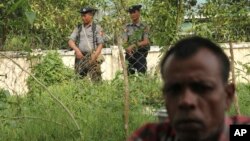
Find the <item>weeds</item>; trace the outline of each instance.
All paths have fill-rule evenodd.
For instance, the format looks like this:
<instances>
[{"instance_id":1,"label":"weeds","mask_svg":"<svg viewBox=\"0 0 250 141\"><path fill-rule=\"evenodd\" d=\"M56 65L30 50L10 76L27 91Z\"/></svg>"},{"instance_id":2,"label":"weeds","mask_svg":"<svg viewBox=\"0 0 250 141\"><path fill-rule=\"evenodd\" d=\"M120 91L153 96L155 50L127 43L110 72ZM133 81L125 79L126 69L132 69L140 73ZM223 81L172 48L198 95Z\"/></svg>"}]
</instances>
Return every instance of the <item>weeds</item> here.
<instances>
[{"instance_id":1,"label":"weeds","mask_svg":"<svg viewBox=\"0 0 250 141\"><path fill-rule=\"evenodd\" d=\"M71 73L68 73L69 70L63 66L60 59L58 60L58 55L51 53L42 59L41 63L36 65L32 72L36 79L30 77L28 83L30 91L27 96L21 97L13 97L9 96L2 98L6 108L1 110L0 119L0 131L1 135L0 140L50 140L82 140L81 135L85 141L100 140L116 141L123 140L126 136L124 132L123 106L123 80L119 77L111 81L104 81L100 83L93 83L87 79L79 79ZM143 80L143 77L130 78L130 83L135 87L131 90L130 119L129 117L130 133L146 121L156 120L153 115L143 113L144 105L148 103L146 98L147 94L160 92L152 91L148 91L148 89L142 89L140 92L135 90L142 86L142 84L138 84L144 82L144 87L147 87L148 81L153 82L150 85L159 86L158 82L153 78L145 78L147 81ZM54 97L64 104L74 117L79 125L79 131L76 127L70 115L66 114L65 109L61 107L53 97ZM43 83L43 86L37 84L37 80ZM149 79L155 80L151 81ZM44 86L46 86L46 91Z\"/></svg>"},{"instance_id":2,"label":"weeds","mask_svg":"<svg viewBox=\"0 0 250 141\"><path fill-rule=\"evenodd\" d=\"M124 91L123 80L119 73L113 81L103 81L100 83L93 83L87 79L79 79L74 75L72 71L64 67L60 59L58 61L57 55L52 53L45 57L32 71L36 78L46 86L47 92L41 85L37 85L35 79L30 78L28 82L30 91L28 95L23 97L11 97L7 91L0 90L0 140L23 141L29 140L46 141L54 140L67 141L76 141L80 140L89 141L95 141L99 140L106 141L121 141L125 138L123 113ZM163 102L160 89L161 83L158 77L146 76L135 76L129 76L130 91L129 120L129 131L130 133L146 122L152 121L156 121L156 117L152 114L145 112L145 107L150 107L150 109L156 109L163 106ZM250 105L248 100L250 88L250 84L239 84L237 89L239 97L241 112L245 115L249 115L250 111L249 109ZM52 95L62 102L72 114L79 125L79 130L75 125L70 115L66 113L64 109L49 95ZM232 108L229 114L235 114ZM83 139L79 133L82 133Z\"/></svg>"}]
</instances>

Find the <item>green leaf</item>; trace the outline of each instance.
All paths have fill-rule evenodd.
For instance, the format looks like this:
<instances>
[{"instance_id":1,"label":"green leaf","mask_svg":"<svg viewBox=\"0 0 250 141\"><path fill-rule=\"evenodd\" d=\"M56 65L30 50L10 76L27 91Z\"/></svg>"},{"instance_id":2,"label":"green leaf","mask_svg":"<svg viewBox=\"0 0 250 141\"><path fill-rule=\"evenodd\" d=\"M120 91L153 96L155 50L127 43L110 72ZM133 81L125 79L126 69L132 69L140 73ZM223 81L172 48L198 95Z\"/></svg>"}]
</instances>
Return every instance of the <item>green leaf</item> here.
<instances>
[{"instance_id":1,"label":"green leaf","mask_svg":"<svg viewBox=\"0 0 250 141\"><path fill-rule=\"evenodd\" d=\"M19 0L19 1L15 3L15 4L11 6L7 13L7 15L8 15L13 12L27 0Z\"/></svg>"},{"instance_id":2,"label":"green leaf","mask_svg":"<svg viewBox=\"0 0 250 141\"><path fill-rule=\"evenodd\" d=\"M4 4L1 3L0 6L0 8L4 7Z\"/></svg>"},{"instance_id":3,"label":"green leaf","mask_svg":"<svg viewBox=\"0 0 250 141\"><path fill-rule=\"evenodd\" d=\"M25 14L28 21L31 25L33 24L36 17L36 14L34 12L30 11L26 11Z\"/></svg>"},{"instance_id":4,"label":"green leaf","mask_svg":"<svg viewBox=\"0 0 250 141\"><path fill-rule=\"evenodd\" d=\"M0 101L0 110L3 110L7 108L5 107L7 107L5 102Z\"/></svg>"}]
</instances>

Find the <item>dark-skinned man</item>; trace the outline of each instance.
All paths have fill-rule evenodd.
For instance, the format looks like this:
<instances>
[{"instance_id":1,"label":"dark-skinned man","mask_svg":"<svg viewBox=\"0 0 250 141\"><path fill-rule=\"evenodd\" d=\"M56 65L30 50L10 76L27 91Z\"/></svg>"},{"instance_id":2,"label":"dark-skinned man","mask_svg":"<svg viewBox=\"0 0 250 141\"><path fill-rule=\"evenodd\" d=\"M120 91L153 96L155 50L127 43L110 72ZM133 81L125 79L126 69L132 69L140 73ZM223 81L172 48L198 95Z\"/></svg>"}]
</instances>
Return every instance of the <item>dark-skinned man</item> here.
<instances>
[{"instance_id":1,"label":"dark-skinned man","mask_svg":"<svg viewBox=\"0 0 250 141\"><path fill-rule=\"evenodd\" d=\"M162 91L168 113L168 117L164 122L154 123L150 123L140 128L132 134L128 141L230 141L229 130L231 124L250 124L250 117L236 116L229 117L226 113L229 109L231 104L232 104L235 92L235 85L228 80L229 77L230 67L229 59L220 47L208 39L200 37L191 37L179 41L172 47L167 52L163 57L161 64L161 74L163 82L163 87ZM244 138L238 139L243 140Z\"/></svg>"}]
</instances>

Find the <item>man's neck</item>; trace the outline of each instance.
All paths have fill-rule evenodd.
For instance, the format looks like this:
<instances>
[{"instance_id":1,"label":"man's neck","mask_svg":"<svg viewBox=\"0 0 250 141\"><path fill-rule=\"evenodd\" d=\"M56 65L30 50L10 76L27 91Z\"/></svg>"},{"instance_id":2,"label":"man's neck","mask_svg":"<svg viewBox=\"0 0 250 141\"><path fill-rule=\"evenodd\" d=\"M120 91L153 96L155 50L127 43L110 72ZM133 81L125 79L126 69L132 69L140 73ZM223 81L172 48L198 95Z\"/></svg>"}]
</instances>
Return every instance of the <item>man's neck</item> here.
<instances>
[{"instance_id":1,"label":"man's neck","mask_svg":"<svg viewBox=\"0 0 250 141\"><path fill-rule=\"evenodd\" d=\"M88 26L92 25L92 22L88 22L90 23L84 23L84 27L88 27Z\"/></svg>"},{"instance_id":2,"label":"man's neck","mask_svg":"<svg viewBox=\"0 0 250 141\"><path fill-rule=\"evenodd\" d=\"M137 19L131 22L134 24L138 24L140 22L139 19Z\"/></svg>"}]
</instances>

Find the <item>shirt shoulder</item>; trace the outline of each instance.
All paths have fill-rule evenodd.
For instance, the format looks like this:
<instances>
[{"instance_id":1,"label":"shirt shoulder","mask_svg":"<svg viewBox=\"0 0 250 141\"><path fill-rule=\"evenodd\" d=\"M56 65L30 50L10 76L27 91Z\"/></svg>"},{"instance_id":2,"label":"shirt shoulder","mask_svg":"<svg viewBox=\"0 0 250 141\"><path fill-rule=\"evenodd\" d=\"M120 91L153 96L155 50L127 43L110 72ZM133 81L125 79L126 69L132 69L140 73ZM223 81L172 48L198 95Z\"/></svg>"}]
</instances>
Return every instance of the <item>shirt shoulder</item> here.
<instances>
[{"instance_id":1,"label":"shirt shoulder","mask_svg":"<svg viewBox=\"0 0 250 141\"><path fill-rule=\"evenodd\" d=\"M123 28L124 32L128 32L131 28L132 23L131 25L131 23L126 23L128 24L123 25Z\"/></svg>"},{"instance_id":2,"label":"shirt shoulder","mask_svg":"<svg viewBox=\"0 0 250 141\"><path fill-rule=\"evenodd\" d=\"M173 131L168 121L164 122L158 123L150 123L146 124L140 128L135 131L128 140L129 141L157 141L159 140L168 138L169 139L174 137Z\"/></svg>"},{"instance_id":3,"label":"shirt shoulder","mask_svg":"<svg viewBox=\"0 0 250 141\"><path fill-rule=\"evenodd\" d=\"M73 31L69 37L67 38L75 41L77 40L77 35L78 37L79 30L78 26L75 26Z\"/></svg>"},{"instance_id":4,"label":"shirt shoulder","mask_svg":"<svg viewBox=\"0 0 250 141\"><path fill-rule=\"evenodd\" d=\"M140 25L144 27L148 26L148 24L144 22L140 22Z\"/></svg>"},{"instance_id":5,"label":"shirt shoulder","mask_svg":"<svg viewBox=\"0 0 250 141\"><path fill-rule=\"evenodd\" d=\"M133 27L133 24L132 23L128 23L124 25L125 26L123 27L128 29Z\"/></svg>"},{"instance_id":6,"label":"shirt shoulder","mask_svg":"<svg viewBox=\"0 0 250 141\"><path fill-rule=\"evenodd\" d=\"M242 116L233 116L231 117L232 123L233 124L250 124L250 117Z\"/></svg>"},{"instance_id":7,"label":"shirt shoulder","mask_svg":"<svg viewBox=\"0 0 250 141\"><path fill-rule=\"evenodd\" d=\"M101 26L98 24L94 25L96 26L96 30L98 31L102 31L103 30Z\"/></svg>"},{"instance_id":8,"label":"shirt shoulder","mask_svg":"<svg viewBox=\"0 0 250 141\"><path fill-rule=\"evenodd\" d=\"M140 25L140 28L144 29L145 32L148 32L149 30L149 25L146 23L142 22Z\"/></svg>"},{"instance_id":9,"label":"shirt shoulder","mask_svg":"<svg viewBox=\"0 0 250 141\"><path fill-rule=\"evenodd\" d=\"M132 26L134 24L130 23L126 23L128 24L125 24L125 26Z\"/></svg>"}]
</instances>

